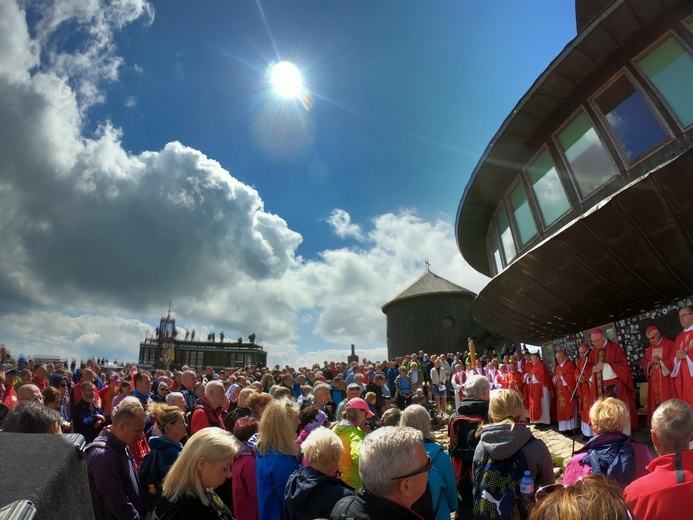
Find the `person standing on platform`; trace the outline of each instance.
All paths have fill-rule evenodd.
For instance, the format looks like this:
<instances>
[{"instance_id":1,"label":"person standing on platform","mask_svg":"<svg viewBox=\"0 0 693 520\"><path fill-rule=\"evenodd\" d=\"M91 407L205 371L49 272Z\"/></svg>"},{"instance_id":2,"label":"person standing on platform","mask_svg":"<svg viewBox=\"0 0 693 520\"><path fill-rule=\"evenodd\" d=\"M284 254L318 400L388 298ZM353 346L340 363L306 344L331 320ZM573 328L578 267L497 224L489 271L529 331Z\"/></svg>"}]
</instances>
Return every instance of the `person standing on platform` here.
<instances>
[{"instance_id":1,"label":"person standing on platform","mask_svg":"<svg viewBox=\"0 0 693 520\"><path fill-rule=\"evenodd\" d=\"M682 326L683 330L676 339L675 348L672 359L674 364L671 376L675 387L676 396L693 407L693 305L689 305L682 307L679 311L679 319Z\"/></svg>"},{"instance_id":2,"label":"person standing on platform","mask_svg":"<svg viewBox=\"0 0 693 520\"><path fill-rule=\"evenodd\" d=\"M594 401L593 396L591 376L592 376L592 366L589 362L589 355L590 349L588 343L582 343L579 348L579 356L576 368L576 375L578 388L577 392L578 398L578 408L581 425L582 434L586 437L592 437L594 434L589 416L590 409Z\"/></svg>"},{"instance_id":3,"label":"person standing on platform","mask_svg":"<svg viewBox=\"0 0 693 520\"><path fill-rule=\"evenodd\" d=\"M598 328L591 331L591 341L594 347L590 353L589 360L592 365L592 374L594 398L614 396L625 402L629 410L631 421L631 428L638 427L638 416L635 401L635 389L629 365L622 347L617 343L606 338L602 330Z\"/></svg>"},{"instance_id":4,"label":"person standing on platform","mask_svg":"<svg viewBox=\"0 0 693 520\"><path fill-rule=\"evenodd\" d=\"M518 371L517 366L517 362L514 356L510 356L508 360L508 371L504 377L504 388L515 390L524 396L524 386L523 377L522 373Z\"/></svg>"},{"instance_id":5,"label":"person standing on platform","mask_svg":"<svg viewBox=\"0 0 693 520\"><path fill-rule=\"evenodd\" d=\"M530 422L548 425L551 423L550 412L550 401L552 392L551 379L547 368L540 358L539 352L535 352L531 354L531 370L526 373L528 390L530 417Z\"/></svg>"},{"instance_id":6,"label":"person standing on platform","mask_svg":"<svg viewBox=\"0 0 693 520\"><path fill-rule=\"evenodd\" d=\"M647 424L650 425L653 412L659 405L676 396L671 375L674 365L674 357L676 350L675 343L667 338L662 336L656 326L649 326L645 331L650 344L643 358L643 367L648 383Z\"/></svg>"},{"instance_id":7,"label":"person standing on platform","mask_svg":"<svg viewBox=\"0 0 693 520\"><path fill-rule=\"evenodd\" d=\"M562 348L561 350L556 351L556 364L553 375L553 382L556 394L556 412L559 431L571 431L575 429L576 425L575 415L576 407L576 403L573 399L575 393L576 379L576 368L575 363L567 358L565 352Z\"/></svg>"}]
</instances>

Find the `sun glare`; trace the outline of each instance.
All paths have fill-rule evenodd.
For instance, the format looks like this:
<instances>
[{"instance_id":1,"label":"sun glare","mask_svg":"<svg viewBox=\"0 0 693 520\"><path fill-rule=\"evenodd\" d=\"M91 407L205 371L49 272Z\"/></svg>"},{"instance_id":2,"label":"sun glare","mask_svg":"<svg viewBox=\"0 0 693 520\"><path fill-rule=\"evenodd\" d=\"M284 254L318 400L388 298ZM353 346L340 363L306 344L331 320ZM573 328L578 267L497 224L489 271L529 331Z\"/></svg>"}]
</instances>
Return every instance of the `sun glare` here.
<instances>
[{"instance_id":1,"label":"sun glare","mask_svg":"<svg viewBox=\"0 0 693 520\"><path fill-rule=\"evenodd\" d=\"M303 81L300 73L297 67L291 62L284 61L277 64L272 68L271 77L271 83L276 93L283 98L287 99L300 98L302 94L303 86Z\"/></svg>"},{"instance_id":2,"label":"sun glare","mask_svg":"<svg viewBox=\"0 0 693 520\"><path fill-rule=\"evenodd\" d=\"M266 71L266 78L270 84L275 95L285 100L297 100L306 110L310 110L312 106L312 95L309 90L305 87L301 73L293 63L287 61L283 61L278 63L270 63Z\"/></svg>"}]
</instances>

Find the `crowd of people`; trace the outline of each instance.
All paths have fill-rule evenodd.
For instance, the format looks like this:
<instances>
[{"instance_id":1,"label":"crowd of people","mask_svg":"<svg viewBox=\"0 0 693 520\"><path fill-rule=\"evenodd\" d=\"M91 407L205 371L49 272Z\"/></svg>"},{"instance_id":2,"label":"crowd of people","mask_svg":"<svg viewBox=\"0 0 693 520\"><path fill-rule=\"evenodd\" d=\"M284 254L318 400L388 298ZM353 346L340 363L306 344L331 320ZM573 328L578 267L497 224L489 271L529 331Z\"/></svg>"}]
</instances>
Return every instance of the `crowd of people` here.
<instances>
[{"instance_id":1,"label":"crowd of people","mask_svg":"<svg viewBox=\"0 0 693 520\"><path fill-rule=\"evenodd\" d=\"M256 520L335 518L392 519L511 518L566 518L657 518L679 514L693 485L693 414L689 395L693 365L693 309L684 306L679 313L684 330L675 342L667 342L653 326L646 331L651 345L643 359L650 387L647 419L658 458L629 436L637 424L634 384L621 347L596 328L574 363L560 350L551 374L538 353L501 348L475 356L468 353L428 355L423 351L384 362L329 362L311 367L205 369L199 373L185 366L176 371L102 368L94 359L73 367L35 363L23 356L14 361L5 348L0 354L0 422L3 432L57 434L71 432L84 436L92 508L96 519L201 518ZM578 428L590 439L568 462L561 485L556 485L551 453L529 426L553 423L566 433ZM448 425L449 451L433 438L431 425Z\"/></svg>"}]
</instances>

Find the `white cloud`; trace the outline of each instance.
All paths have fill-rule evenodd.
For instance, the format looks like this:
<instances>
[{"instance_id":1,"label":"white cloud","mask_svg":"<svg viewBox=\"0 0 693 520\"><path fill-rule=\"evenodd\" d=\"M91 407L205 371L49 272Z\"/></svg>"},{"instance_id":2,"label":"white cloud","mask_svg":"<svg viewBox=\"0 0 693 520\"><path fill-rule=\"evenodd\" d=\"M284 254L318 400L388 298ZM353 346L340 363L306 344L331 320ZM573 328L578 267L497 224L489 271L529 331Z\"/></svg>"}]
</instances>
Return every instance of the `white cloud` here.
<instances>
[{"instance_id":1,"label":"white cloud","mask_svg":"<svg viewBox=\"0 0 693 520\"><path fill-rule=\"evenodd\" d=\"M345 211L341 209L334 209L327 221L334 231L336 235L342 238L353 238L359 240L363 240L362 230L359 226L352 223L350 215Z\"/></svg>"},{"instance_id":2,"label":"white cloud","mask_svg":"<svg viewBox=\"0 0 693 520\"><path fill-rule=\"evenodd\" d=\"M255 331L270 348L270 363L306 364L336 356L344 360L350 343L358 343L358 353L374 359L385 358L385 318L379 308L420 276L426 257L436 273L477 292L486 280L465 265L455 247L452 223L443 216L429 223L411 211L381 215L363 224L354 224L346 210L335 209L328 220L337 237L357 239L359 246L324 251L315 259L303 259L297 252L303 238L279 216L266 211L260 194L203 153L178 142L135 155L122 148L122 131L105 120L89 137L83 130L87 109L104 98L104 86L116 79L121 62L113 43L113 34L129 22L154 19L149 4L134 0L109 4L105 9L96 0L63 0L48 5L38 27L29 32L22 9L12 2L0 2L0 119L0 236L4 237L0 255L0 339L15 353L136 359L138 342L155 326L167 302L172 299L180 327L196 328L199 334L224 329L229 339ZM76 34L84 33L85 46L77 53L60 47L58 34L68 26ZM311 325L317 346L307 345L299 329Z\"/></svg>"}]
</instances>

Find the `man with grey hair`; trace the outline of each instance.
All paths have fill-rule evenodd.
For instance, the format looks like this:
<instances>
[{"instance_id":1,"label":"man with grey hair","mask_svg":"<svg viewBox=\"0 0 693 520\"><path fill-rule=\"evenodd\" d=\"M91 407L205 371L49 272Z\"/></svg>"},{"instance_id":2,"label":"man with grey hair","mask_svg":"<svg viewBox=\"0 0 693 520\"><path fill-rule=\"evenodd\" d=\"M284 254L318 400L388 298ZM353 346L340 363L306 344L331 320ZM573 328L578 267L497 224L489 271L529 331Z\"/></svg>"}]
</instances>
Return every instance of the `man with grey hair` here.
<instances>
[{"instance_id":1,"label":"man with grey hair","mask_svg":"<svg viewBox=\"0 0 693 520\"><path fill-rule=\"evenodd\" d=\"M185 414L186 410L186 404L184 396L181 392L170 392L166 397L166 404L170 406L175 406L181 409Z\"/></svg>"},{"instance_id":2,"label":"man with grey hair","mask_svg":"<svg viewBox=\"0 0 693 520\"><path fill-rule=\"evenodd\" d=\"M228 408L229 400L225 393L225 390L222 382L217 380L207 383L204 390L205 395L201 400L201 404L197 404L194 408L190 421L190 436L194 435L198 431L209 426L225 429L223 418L223 412Z\"/></svg>"},{"instance_id":3,"label":"man with grey hair","mask_svg":"<svg viewBox=\"0 0 693 520\"><path fill-rule=\"evenodd\" d=\"M313 389L314 404L327 415L329 424L324 425L329 428L331 423L332 423L336 420L335 413L337 406L334 402L331 401L331 396L330 387L328 384L320 382L321 383L316 383Z\"/></svg>"},{"instance_id":4,"label":"man with grey hair","mask_svg":"<svg viewBox=\"0 0 693 520\"><path fill-rule=\"evenodd\" d=\"M148 506L140 485L135 465L129 451L130 447L135 445L143 433L145 422L145 413L140 402L137 398L130 396L123 399L113 413L111 430L106 430L91 444L87 446L87 467L92 505L96 520L145 519L148 513Z\"/></svg>"},{"instance_id":5,"label":"man with grey hair","mask_svg":"<svg viewBox=\"0 0 693 520\"><path fill-rule=\"evenodd\" d=\"M433 463L423 447L421 432L409 427L383 427L366 436L360 450L359 472L363 485L356 496L346 497L337 502L330 517L331 520L340 520L344 518L352 518L356 520L421 520L420 516L410 508L425 493L429 473Z\"/></svg>"},{"instance_id":6,"label":"man with grey hair","mask_svg":"<svg viewBox=\"0 0 693 520\"><path fill-rule=\"evenodd\" d=\"M655 411L652 417L652 427L651 434L653 445L659 456L646 467L650 473L636 480L625 488L624 497L636 519L681 518L687 508L693 493L693 450L689 449L693 434L693 412L687 403L679 399L671 399L661 404Z\"/></svg>"}]
</instances>

